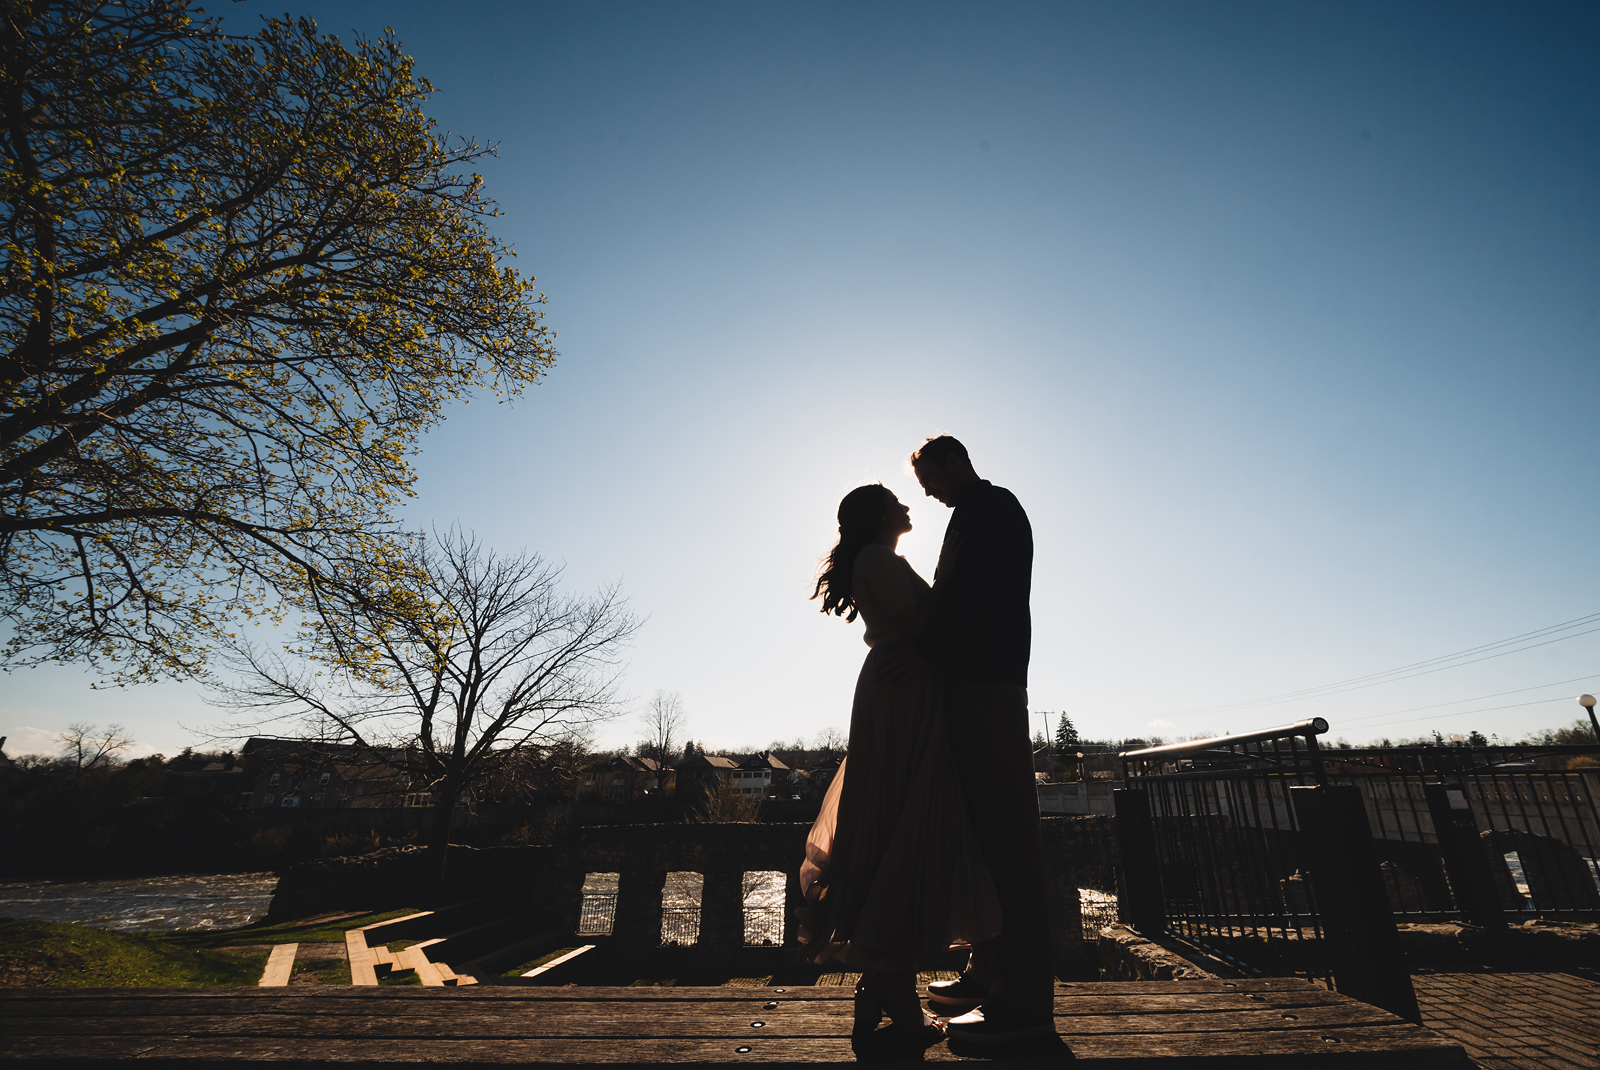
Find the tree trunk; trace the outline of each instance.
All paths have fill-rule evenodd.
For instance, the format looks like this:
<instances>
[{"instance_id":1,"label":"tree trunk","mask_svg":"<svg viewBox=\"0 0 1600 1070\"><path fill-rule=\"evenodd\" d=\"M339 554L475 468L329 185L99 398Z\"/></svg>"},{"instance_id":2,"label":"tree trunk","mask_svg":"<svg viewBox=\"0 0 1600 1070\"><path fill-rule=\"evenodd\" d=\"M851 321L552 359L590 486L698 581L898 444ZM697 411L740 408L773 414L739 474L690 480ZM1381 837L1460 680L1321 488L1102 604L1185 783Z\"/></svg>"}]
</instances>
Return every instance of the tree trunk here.
<instances>
[{"instance_id":1,"label":"tree trunk","mask_svg":"<svg viewBox=\"0 0 1600 1070\"><path fill-rule=\"evenodd\" d=\"M452 790L440 790L435 793L433 820L427 839L430 867L434 872L442 890L447 873L448 857L452 818L457 802L457 793Z\"/></svg>"}]
</instances>

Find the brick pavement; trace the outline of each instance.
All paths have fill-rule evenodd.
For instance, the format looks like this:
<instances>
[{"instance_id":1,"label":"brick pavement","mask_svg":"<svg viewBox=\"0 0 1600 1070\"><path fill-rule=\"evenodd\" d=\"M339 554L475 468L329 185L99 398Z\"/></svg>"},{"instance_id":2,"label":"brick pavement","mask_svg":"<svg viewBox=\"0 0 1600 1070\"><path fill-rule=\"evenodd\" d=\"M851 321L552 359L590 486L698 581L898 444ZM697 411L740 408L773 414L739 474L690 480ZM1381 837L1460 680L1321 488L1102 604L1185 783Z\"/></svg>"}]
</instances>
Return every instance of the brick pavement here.
<instances>
[{"instance_id":1,"label":"brick pavement","mask_svg":"<svg viewBox=\"0 0 1600 1070\"><path fill-rule=\"evenodd\" d=\"M1444 966L1414 971L1413 982L1426 1026L1463 1045L1475 1064L1484 1070L1595 1070L1600 1067L1600 970L1586 965L1522 964L1507 963L1490 966Z\"/></svg>"}]
</instances>

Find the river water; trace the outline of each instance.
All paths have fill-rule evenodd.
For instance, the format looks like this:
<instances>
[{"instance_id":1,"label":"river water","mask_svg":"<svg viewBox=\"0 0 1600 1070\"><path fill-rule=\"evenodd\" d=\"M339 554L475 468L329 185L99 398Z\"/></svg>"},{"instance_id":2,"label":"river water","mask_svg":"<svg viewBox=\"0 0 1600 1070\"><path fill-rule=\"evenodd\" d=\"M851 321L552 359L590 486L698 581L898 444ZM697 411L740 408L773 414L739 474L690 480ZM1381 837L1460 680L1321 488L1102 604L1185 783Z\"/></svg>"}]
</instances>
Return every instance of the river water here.
<instances>
[{"instance_id":1,"label":"river water","mask_svg":"<svg viewBox=\"0 0 1600 1070\"><path fill-rule=\"evenodd\" d=\"M278 878L270 872L214 875L192 875L81 882L28 882L0 884L0 917L78 923L95 927L130 932L162 931L182 929L225 929L243 926L266 915Z\"/></svg>"}]
</instances>

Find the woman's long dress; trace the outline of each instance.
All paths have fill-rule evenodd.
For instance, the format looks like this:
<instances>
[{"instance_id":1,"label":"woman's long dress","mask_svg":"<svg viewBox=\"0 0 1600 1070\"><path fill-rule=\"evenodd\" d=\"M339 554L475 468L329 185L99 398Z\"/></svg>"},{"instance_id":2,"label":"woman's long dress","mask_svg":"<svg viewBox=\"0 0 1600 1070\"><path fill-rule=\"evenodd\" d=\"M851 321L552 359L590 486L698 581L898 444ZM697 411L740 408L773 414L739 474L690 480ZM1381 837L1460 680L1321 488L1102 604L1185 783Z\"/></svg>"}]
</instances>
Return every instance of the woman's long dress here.
<instances>
[{"instance_id":1,"label":"woman's long dress","mask_svg":"<svg viewBox=\"0 0 1600 1070\"><path fill-rule=\"evenodd\" d=\"M810 835L800 877L808 908L802 911L800 937L811 962L832 958L856 969L913 970L930 955L996 936L1002 923L999 903L962 800L945 719L942 683L936 673L920 672L890 684L877 681L878 663L894 644L908 641L893 625L890 614L913 605L929 590L926 583L886 545L873 543L859 553L854 564L853 596L866 625L865 640L871 648L856 684L847 757L828 790Z\"/></svg>"}]
</instances>

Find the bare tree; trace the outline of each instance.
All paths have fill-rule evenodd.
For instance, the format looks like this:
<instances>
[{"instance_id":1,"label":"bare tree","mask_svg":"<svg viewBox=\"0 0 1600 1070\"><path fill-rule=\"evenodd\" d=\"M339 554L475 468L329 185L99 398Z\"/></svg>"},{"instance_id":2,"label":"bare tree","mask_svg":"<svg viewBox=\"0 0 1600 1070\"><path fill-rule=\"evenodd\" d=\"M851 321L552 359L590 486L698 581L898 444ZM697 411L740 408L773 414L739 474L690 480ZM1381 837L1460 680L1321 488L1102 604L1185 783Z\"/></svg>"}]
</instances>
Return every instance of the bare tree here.
<instances>
[{"instance_id":1,"label":"bare tree","mask_svg":"<svg viewBox=\"0 0 1600 1070\"><path fill-rule=\"evenodd\" d=\"M408 552L417 591L378 591L362 602L319 614L304 641L283 657L241 645L233 661L237 683L215 685L219 704L240 714L230 728L233 736L274 723L291 723L304 738L353 745L427 787L435 803L429 843L443 875L453 813L475 784L506 764L516 752L532 752L581 736L586 726L621 714L615 687L621 650L639 625L615 586L586 597L559 592L560 570L533 554L499 556L468 534L453 531Z\"/></svg>"},{"instance_id":2,"label":"bare tree","mask_svg":"<svg viewBox=\"0 0 1600 1070\"><path fill-rule=\"evenodd\" d=\"M763 799L760 795L741 795L726 776L713 775L706 784L704 797L699 804L684 816L688 823L752 822L758 819Z\"/></svg>"},{"instance_id":3,"label":"bare tree","mask_svg":"<svg viewBox=\"0 0 1600 1070\"><path fill-rule=\"evenodd\" d=\"M827 761L844 755L848 747L848 734L835 726L830 726L817 733L813 746L820 760Z\"/></svg>"},{"instance_id":4,"label":"bare tree","mask_svg":"<svg viewBox=\"0 0 1600 1070\"><path fill-rule=\"evenodd\" d=\"M647 736L639 750L641 756L655 759L664 766L675 764L678 758L678 737L686 723L686 715L680 693L657 690L641 717L646 726Z\"/></svg>"},{"instance_id":5,"label":"bare tree","mask_svg":"<svg viewBox=\"0 0 1600 1070\"><path fill-rule=\"evenodd\" d=\"M85 772L110 765L134 742L121 724L109 724L102 732L97 726L83 722L73 722L56 738L64 761L72 765L75 777L80 778Z\"/></svg>"}]
</instances>

